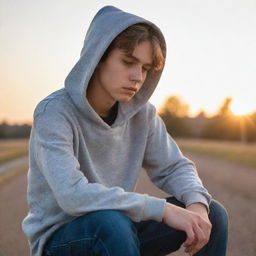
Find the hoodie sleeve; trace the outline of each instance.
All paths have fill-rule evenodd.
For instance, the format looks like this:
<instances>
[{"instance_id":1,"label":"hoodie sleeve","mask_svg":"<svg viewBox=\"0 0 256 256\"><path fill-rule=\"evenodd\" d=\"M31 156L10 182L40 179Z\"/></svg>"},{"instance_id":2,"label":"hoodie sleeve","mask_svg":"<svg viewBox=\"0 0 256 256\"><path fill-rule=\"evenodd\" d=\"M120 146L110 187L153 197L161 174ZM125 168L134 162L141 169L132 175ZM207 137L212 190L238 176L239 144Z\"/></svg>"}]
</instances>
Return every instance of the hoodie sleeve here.
<instances>
[{"instance_id":1,"label":"hoodie sleeve","mask_svg":"<svg viewBox=\"0 0 256 256\"><path fill-rule=\"evenodd\" d=\"M182 202L187 206L193 203L202 203L209 209L209 205L211 197L205 188L204 188L193 163L183 155L175 142L168 133L162 119L154 112L149 134L144 161L144 167L153 183L158 187L164 191L175 196L178 200Z\"/></svg>"},{"instance_id":2,"label":"hoodie sleeve","mask_svg":"<svg viewBox=\"0 0 256 256\"><path fill-rule=\"evenodd\" d=\"M122 211L129 216L132 220L137 221L152 219L158 221L162 220L164 210L165 200L149 196L131 192L125 192L121 187L113 187L109 188L99 183L89 183L85 175L81 172L79 163L74 153L73 144L73 133L72 126L68 121L68 116L51 108L51 111L45 111L36 116L34 120L32 140L35 158L41 172L45 178L58 204L64 211L70 215L78 216L90 212L100 210L118 210Z\"/></svg>"}]
</instances>

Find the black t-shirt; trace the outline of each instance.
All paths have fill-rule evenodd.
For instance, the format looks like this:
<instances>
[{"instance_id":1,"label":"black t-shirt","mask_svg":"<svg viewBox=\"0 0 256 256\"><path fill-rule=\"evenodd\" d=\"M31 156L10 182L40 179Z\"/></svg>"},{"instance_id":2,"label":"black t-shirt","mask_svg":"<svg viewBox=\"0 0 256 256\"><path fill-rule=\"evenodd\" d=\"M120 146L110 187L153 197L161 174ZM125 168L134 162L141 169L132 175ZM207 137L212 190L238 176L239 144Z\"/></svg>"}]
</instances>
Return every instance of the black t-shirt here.
<instances>
[{"instance_id":1,"label":"black t-shirt","mask_svg":"<svg viewBox=\"0 0 256 256\"><path fill-rule=\"evenodd\" d=\"M117 116L118 110L118 102L116 102L111 109L110 112L109 116L105 117L101 117L105 123L106 122L110 127L113 124Z\"/></svg>"}]
</instances>

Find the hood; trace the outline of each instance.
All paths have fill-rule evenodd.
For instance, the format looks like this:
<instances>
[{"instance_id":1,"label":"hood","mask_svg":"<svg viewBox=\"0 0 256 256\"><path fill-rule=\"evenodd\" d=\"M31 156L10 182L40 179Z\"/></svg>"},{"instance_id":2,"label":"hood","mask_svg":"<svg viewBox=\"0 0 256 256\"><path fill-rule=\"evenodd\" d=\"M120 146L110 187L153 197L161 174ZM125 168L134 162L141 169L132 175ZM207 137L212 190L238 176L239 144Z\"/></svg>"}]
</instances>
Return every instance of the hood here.
<instances>
[{"instance_id":1,"label":"hood","mask_svg":"<svg viewBox=\"0 0 256 256\"><path fill-rule=\"evenodd\" d=\"M158 33L163 49L164 56L166 51L166 46L164 38L160 30L152 23L142 18L126 12L112 6L106 6L100 9L93 19L88 30L84 41L84 45L81 52L80 58L71 71L65 80L65 88L75 105L86 118L93 122L99 122L100 118L93 109L92 109L85 96L87 87L91 77L97 65L105 51L116 36L128 27L137 23L146 23L153 27ZM160 78L162 71L157 71L153 72L149 71L144 84L139 91L130 101L125 103L121 102L119 103L118 114L115 122L112 126L120 125L137 113L149 99L153 92Z\"/></svg>"}]
</instances>

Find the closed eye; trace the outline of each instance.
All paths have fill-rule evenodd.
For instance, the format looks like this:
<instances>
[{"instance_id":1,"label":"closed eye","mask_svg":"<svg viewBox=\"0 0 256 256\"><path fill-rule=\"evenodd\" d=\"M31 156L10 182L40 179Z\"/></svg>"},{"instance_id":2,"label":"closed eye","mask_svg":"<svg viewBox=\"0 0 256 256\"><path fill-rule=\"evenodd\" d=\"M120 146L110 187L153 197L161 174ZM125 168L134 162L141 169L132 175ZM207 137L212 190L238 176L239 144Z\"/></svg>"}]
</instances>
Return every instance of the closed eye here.
<instances>
[{"instance_id":1,"label":"closed eye","mask_svg":"<svg viewBox=\"0 0 256 256\"><path fill-rule=\"evenodd\" d=\"M144 67L143 65L143 69L146 73L147 72L151 69L148 67Z\"/></svg>"},{"instance_id":2,"label":"closed eye","mask_svg":"<svg viewBox=\"0 0 256 256\"><path fill-rule=\"evenodd\" d=\"M123 60L123 63L129 66L134 64L134 62L129 60Z\"/></svg>"},{"instance_id":3,"label":"closed eye","mask_svg":"<svg viewBox=\"0 0 256 256\"><path fill-rule=\"evenodd\" d=\"M137 63L141 63L140 59L130 54L128 54L124 53L124 59L122 59L123 63L129 66L130 66ZM149 64L150 63L146 63L142 66L142 70L145 72L147 72L151 70L152 69L152 65L151 63Z\"/></svg>"},{"instance_id":4,"label":"closed eye","mask_svg":"<svg viewBox=\"0 0 256 256\"><path fill-rule=\"evenodd\" d=\"M137 63L133 62L135 61L129 60L124 59L122 60L124 64L128 66L132 66L132 65ZM144 72L148 72L151 68L151 66L143 66L142 68Z\"/></svg>"}]
</instances>

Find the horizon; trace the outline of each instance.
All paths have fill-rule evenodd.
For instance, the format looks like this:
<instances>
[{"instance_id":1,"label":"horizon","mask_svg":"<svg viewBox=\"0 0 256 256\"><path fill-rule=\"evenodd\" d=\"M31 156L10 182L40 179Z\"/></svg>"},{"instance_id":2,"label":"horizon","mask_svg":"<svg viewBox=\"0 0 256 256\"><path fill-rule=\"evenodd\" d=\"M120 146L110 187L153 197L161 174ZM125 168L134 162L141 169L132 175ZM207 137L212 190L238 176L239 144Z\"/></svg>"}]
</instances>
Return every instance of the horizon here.
<instances>
[{"instance_id":1,"label":"horizon","mask_svg":"<svg viewBox=\"0 0 256 256\"><path fill-rule=\"evenodd\" d=\"M245 116L249 116L255 114L256 112L256 108L251 111L247 111L247 110L248 109L244 108L245 111L241 111L240 107L239 109L235 108L240 105L236 105L232 104L234 100L230 97L227 97L223 99L221 103L213 113L209 113L203 109L199 109L197 112L193 113L190 112L190 108L191 108L190 104L184 101L182 97L178 95L167 95L166 99L173 96L178 97L182 104L184 104L188 106L188 113L185 117L191 118L195 118L203 112L206 118L211 118L215 116L222 105L227 98L231 98L230 110L231 112L230 114L237 117ZM33 119L32 118L27 120L12 120L7 118L3 118L1 119L0 120L0 124L7 123L5 124L12 125L32 125L33 121ZM164 105L165 101L164 101L156 108L157 112L161 112L161 109Z\"/></svg>"}]
</instances>

